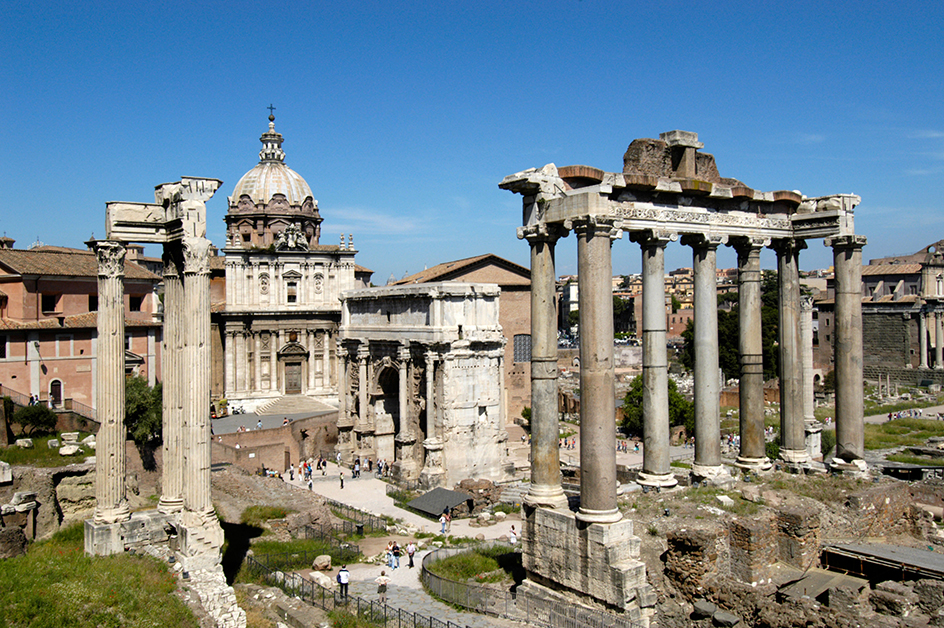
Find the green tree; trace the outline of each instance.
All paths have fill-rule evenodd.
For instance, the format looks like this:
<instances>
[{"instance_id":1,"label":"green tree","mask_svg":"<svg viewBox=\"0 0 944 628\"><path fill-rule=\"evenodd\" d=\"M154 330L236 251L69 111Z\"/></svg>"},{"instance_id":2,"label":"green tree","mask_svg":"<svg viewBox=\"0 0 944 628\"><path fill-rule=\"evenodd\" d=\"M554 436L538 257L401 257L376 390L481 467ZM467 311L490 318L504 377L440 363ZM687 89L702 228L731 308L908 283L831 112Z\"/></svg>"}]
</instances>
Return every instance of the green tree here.
<instances>
[{"instance_id":1,"label":"green tree","mask_svg":"<svg viewBox=\"0 0 944 628\"><path fill-rule=\"evenodd\" d=\"M623 400L622 408L624 417L622 427L631 434L641 435L643 431L643 425L644 419L642 409L643 393L642 376L637 376L632 381L629 390ZM694 408L693 403L685 398L678 390L674 380L668 379L669 417L671 426L684 425L689 434L694 432Z\"/></svg>"},{"instance_id":2,"label":"green tree","mask_svg":"<svg viewBox=\"0 0 944 628\"><path fill-rule=\"evenodd\" d=\"M162 424L162 388L160 382L153 388L148 386L147 381L140 377L136 376L126 378L126 410L125 425L131 437L139 446L160 437Z\"/></svg>"},{"instance_id":3,"label":"green tree","mask_svg":"<svg viewBox=\"0 0 944 628\"><path fill-rule=\"evenodd\" d=\"M579 326L579 310L571 310L568 314L568 324L570 328Z\"/></svg>"},{"instance_id":4,"label":"green tree","mask_svg":"<svg viewBox=\"0 0 944 628\"><path fill-rule=\"evenodd\" d=\"M58 418L55 412L44 405L40 404L24 407L16 411L13 415L12 422L19 424L24 436L31 436L36 434L55 431Z\"/></svg>"}]
</instances>

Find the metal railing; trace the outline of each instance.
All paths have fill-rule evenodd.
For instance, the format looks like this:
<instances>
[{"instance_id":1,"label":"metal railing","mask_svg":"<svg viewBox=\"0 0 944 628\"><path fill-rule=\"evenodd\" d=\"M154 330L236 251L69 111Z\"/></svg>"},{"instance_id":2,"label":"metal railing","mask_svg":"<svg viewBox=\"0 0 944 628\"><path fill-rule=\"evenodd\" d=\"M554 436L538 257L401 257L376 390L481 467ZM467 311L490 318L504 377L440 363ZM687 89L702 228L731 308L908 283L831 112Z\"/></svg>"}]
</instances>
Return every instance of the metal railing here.
<instances>
[{"instance_id":1,"label":"metal railing","mask_svg":"<svg viewBox=\"0 0 944 628\"><path fill-rule=\"evenodd\" d=\"M352 595L341 597L339 590L329 589L299 574L291 573L287 574L270 566L270 555L247 556L247 566L250 571L262 576L267 581L283 590L288 595L296 596L306 602L329 611L337 609L347 611L380 626L394 628L463 628L463 626L450 621L444 621Z\"/></svg>"},{"instance_id":2,"label":"metal railing","mask_svg":"<svg viewBox=\"0 0 944 628\"><path fill-rule=\"evenodd\" d=\"M71 411L85 418L97 421L97 413L95 409L83 403L68 398L64 400L64 409Z\"/></svg>"},{"instance_id":3,"label":"metal railing","mask_svg":"<svg viewBox=\"0 0 944 628\"><path fill-rule=\"evenodd\" d=\"M326 502L332 510L337 511L339 517L346 520L343 524L351 524L349 532L346 526L344 532L353 534L354 524L358 523L363 525L366 532L386 531L387 524L387 520L384 518L347 505L326 497Z\"/></svg>"},{"instance_id":4,"label":"metal railing","mask_svg":"<svg viewBox=\"0 0 944 628\"><path fill-rule=\"evenodd\" d=\"M554 603L547 600L534 600L529 597L519 597L515 593L477 584L460 582L436 575L427 568L430 563L470 551L470 547L462 548L445 548L432 551L423 558L420 576L424 587L433 595L448 603L460 606L478 613L520 621L545 628L640 628L644 625L625 616L572 605ZM509 551L516 551L516 546L500 542L476 545L480 548L499 546L507 547Z\"/></svg>"},{"instance_id":5,"label":"metal railing","mask_svg":"<svg viewBox=\"0 0 944 628\"><path fill-rule=\"evenodd\" d=\"M342 541L335 536L342 529L330 524L323 524L315 526L309 525L304 526L304 534L306 539L320 541L326 544L329 549L329 553L342 563L352 561L361 554L359 546L355 544ZM295 554L304 554L307 561L305 564L310 565L316 556L313 552L311 560L307 560L307 556L308 552L287 552L286 555ZM267 556L277 556L277 554L271 554Z\"/></svg>"}]
</instances>

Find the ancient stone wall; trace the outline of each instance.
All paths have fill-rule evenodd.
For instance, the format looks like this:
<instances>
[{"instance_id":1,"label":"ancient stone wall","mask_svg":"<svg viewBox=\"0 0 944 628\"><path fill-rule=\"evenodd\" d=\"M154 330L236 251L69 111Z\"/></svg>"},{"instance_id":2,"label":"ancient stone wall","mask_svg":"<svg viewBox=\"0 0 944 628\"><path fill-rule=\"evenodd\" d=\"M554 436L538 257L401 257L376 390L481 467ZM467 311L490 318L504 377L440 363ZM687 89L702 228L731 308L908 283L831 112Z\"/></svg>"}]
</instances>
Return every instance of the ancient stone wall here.
<instances>
[{"instance_id":1,"label":"ancient stone wall","mask_svg":"<svg viewBox=\"0 0 944 628\"><path fill-rule=\"evenodd\" d=\"M665 556L664 574L683 595L690 599L703 595L706 588L706 576L716 574L718 569L719 545L721 541L721 530L717 528L708 528L704 529L685 529L670 531L666 538L668 546Z\"/></svg>"},{"instance_id":2,"label":"ancient stone wall","mask_svg":"<svg viewBox=\"0 0 944 628\"><path fill-rule=\"evenodd\" d=\"M728 522L728 536L730 559L730 572L739 581L750 584L761 584L771 577L771 567L776 560L779 547L771 514L767 514L759 519L733 519Z\"/></svg>"},{"instance_id":3,"label":"ancient stone wall","mask_svg":"<svg viewBox=\"0 0 944 628\"><path fill-rule=\"evenodd\" d=\"M863 364L865 368L872 366L884 366L903 367L908 364L912 364L913 355L912 348L917 353L917 328L916 321L903 318L902 313L895 313L863 312L863 346L868 348L863 357ZM912 346L912 338L915 338L914 348ZM918 365L916 359L913 365ZM915 327L912 333L911 326Z\"/></svg>"},{"instance_id":4,"label":"ancient stone wall","mask_svg":"<svg viewBox=\"0 0 944 628\"><path fill-rule=\"evenodd\" d=\"M863 367L864 380L871 382L877 382L880 375L884 383L886 377L890 375L893 385L908 386L915 386L930 383L944 386L944 371L931 369L899 368L887 365L873 365Z\"/></svg>"},{"instance_id":5,"label":"ancient stone wall","mask_svg":"<svg viewBox=\"0 0 944 628\"><path fill-rule=\"evenodd\" d=\"M806 569L816 561L819 555L820 523L819 514L800 507L780 509L776 513L776 525L779 557L780 561L801 569Z\"/></svg>"}]
</instances>

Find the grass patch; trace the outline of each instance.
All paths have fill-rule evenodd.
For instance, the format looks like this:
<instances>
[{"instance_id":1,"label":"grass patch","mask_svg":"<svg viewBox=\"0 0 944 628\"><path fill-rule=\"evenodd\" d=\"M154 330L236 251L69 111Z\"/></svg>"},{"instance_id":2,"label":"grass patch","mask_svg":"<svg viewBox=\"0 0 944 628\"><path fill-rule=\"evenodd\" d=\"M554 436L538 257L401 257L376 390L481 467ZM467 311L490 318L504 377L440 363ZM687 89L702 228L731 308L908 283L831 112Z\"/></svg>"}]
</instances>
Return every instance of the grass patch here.
<instances>
[{"instance_id":1,"label":"grass patch","mask_svg":"<svg viewBox=\"0 0 944 628\"><path fill-rule=\"evenodd\" d=\"M358 562L362 557L359 553L355 555L353 549L349 547L345 548L316 539L296 539L289 541L266 540L263 538L252 544L253 555L272 570L289 571L305 568L309 568L316 557L323 554L331 556L333 564L348 564ZM235 576L235 582L254 582L262 584L271 584L263 581L261 574L257 574L248 569L240 569Z\"/></svg>"},{"instance_id":2,"label":"grass patch","mask_svg":"<svg viewBox=\"0 0 944 628\"><path fill-rule=\"evenodd\" d=\"M494 546L483 548L476 548L464 553L431 562L427 567L431 572L441 577L460 582L488 583L511 582L519 582L523 580L524 575L521 563L521 555L504 546Z\"/></svg>"},{"instance_id":3,"label":"grass patch","mask_svg":"<svg viewBox=\"0 0 944 628\"><path fill-rule=\"evenodd\" d=\"M104 557L88 557L83 553L84 531L82 522L53 535L50 540L33 544L26 555L5 560L0 571L0 606L3 610L3 625L12 628L43 626L139 628L158 626L175 626L198 627L198 622L184 603L172 594L177 586L177 580L160 561L150 557L126 554Z\"/></svg>"},{"instance_id":4,"label":"grass patch","mask_svg":"<svg viewBox=\"0 0 944 628\"><path fill-rule=\"evenodd\" d=\"M501 512L507 514L521 513L521 505L518 503L514 504L502 503L497 503L493 508L493 512Z\"/></svg>"},{"instance_id":5,"label":"grass patch","mask_svg":"<svg viewBox=\"0 0 944 628\"><path fill-rule=\"evenodd\" d=\"M368 617L340 609L336 609L328 612L328 617L332 628L373 628L383 626L383 623L376 623L371 621Z\"/></svg>"},{"instance_id":6,"label":"grass patch","mask_svg":"<svg viewBox=\"0 0 944 628\"><path fill-rule=\"evenodd\" d=\"M885 449L906 446L914 446L923 445L931 436L944 436L944 421L928 419L908 418L891 420L881 424L865 424L864 442L866 449Z\"/></svg>"},{"instance_id":7,"label":"grass patch","mask_svg":"<svg viewBox=\"0 0 944 628\"><path fill-rule=\"evenodd\" d=\"M767 487L771 489L790 491L798 495L829 503L844 503L850 494L872 484L868 481L842 476L813 476L780 474L778 478L768 483Z\"/></svg>"},{"instance_id":8,"label":"grass patch","mask_svg":"<svg viewBox=\"0 0 944 628\"><path fill-rule=\"evenodd\" d=\"M670 466L672 467L686 469L691 469L693 465L680 461L675 460L670 462Z\"/></svg>"},{"instance_id":9,"label":"grass patch","mask_svg":"<svg viewBox=\"0 0 944 628\"><path fill-rule=\"evenodd\" d=\"M25 449L15 446L0 448L0 461L6 462L11 465L17 465L41 467L54 467L65 466L72 463L83 463L85 457L95 455L94 449L80 445L83 452L74 456L59 456L58 447L50 449L47 444L50 439L60 439L59 434L37 436L33 438L34 447L30 449ZM79 441L85 438L90 433L80 432Z\"/></svg>"},{"instance_id":10,"label":"grass patch","mask_svg":"<svg viewBox=\"0 0 944 628\"><path fill-rule=\"evenodd\" d=\"M242 513L240 523L247 525L258 527L262 527L264 522L274 519L281 519L290 514L298 511L281 507L253 505L246 508Z\"/></svg>"}]
</instances>

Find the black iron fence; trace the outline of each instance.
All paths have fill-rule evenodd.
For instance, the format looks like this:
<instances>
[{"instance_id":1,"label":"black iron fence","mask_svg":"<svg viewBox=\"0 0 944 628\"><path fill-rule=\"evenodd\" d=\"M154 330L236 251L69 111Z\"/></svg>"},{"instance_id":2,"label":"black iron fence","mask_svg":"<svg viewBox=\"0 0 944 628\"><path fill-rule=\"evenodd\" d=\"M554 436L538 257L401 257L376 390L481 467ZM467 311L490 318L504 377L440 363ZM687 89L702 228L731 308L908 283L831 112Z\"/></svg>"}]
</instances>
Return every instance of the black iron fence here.
<instances>
[{"instance_id":1,"label":"black iron fence","mask_svg":"<svg viewBox=\"0 0 944 628\"><path fill-rule=\"evenodd\" d=\"M432 573L428 568L429 563L470 551L466 548L445 548L432 551L422 558L421 581L430 593L448 603L463 607L478 613L520 621L544 628L641 628L644 624L636 622L624 615L599 611L573 605L559 604L544 600L535 600L528 597L520 597L512 592L483 585L455 581ZM506 546L510 551L518 550L514 545L498 542L481 544L476 547Z\"/></svg>"},{"instance_id":2,"label":"black iron fence","mask_svg":"<svg viewBox=\"0 0 944 628\"><path fill-rule=\"evenodd\" d=\"M361 553L359 546L355 544L346 542L338 538L336 534L340 531L339 527L328 524L322 524L318 525L308 525L304 526L304 535L306 539L311 539L320 541L326 545L328 549L325 553L329 554L335 559L343 563L352 561L357 558ZM310 565L316 556L313 555L306 565ZM307 552L295 552L295 554L306 554L307 557ZM267 556L277 556L277 554L268 554Z\"/></svg>"},{"instance_id":3,"label":"black iron fence","mask_svg":"<svg viewBox=\"0 0 944 628\"><path fill-rule=\"evenodd\" d=\"M344 610L369 621L375 625L393 628L464 628L459 624L408 611L356 596L341 596L338 589L325 587L297 573L286 573L272 566L279 564L280 558L268 555L247 556L247 566L249 570L271 584L280 588L287 594L298 597L308 603L326 610Z\"/></svg>"},{"instance_id":4,"label":"black iron fence","mask_svg":"<svg viewBox=\"0 0 944 628\"><path fill-rule=\"evenodd\" d=\"M328 498L325 499L329 506L343 521L344 532L352 534L356 532L356 524L362 524L365 532L386 531L387 521L385 518L371 514L361 510ZM347 531L350 526L350 532Z\"/></svg>"}]
</instances>

